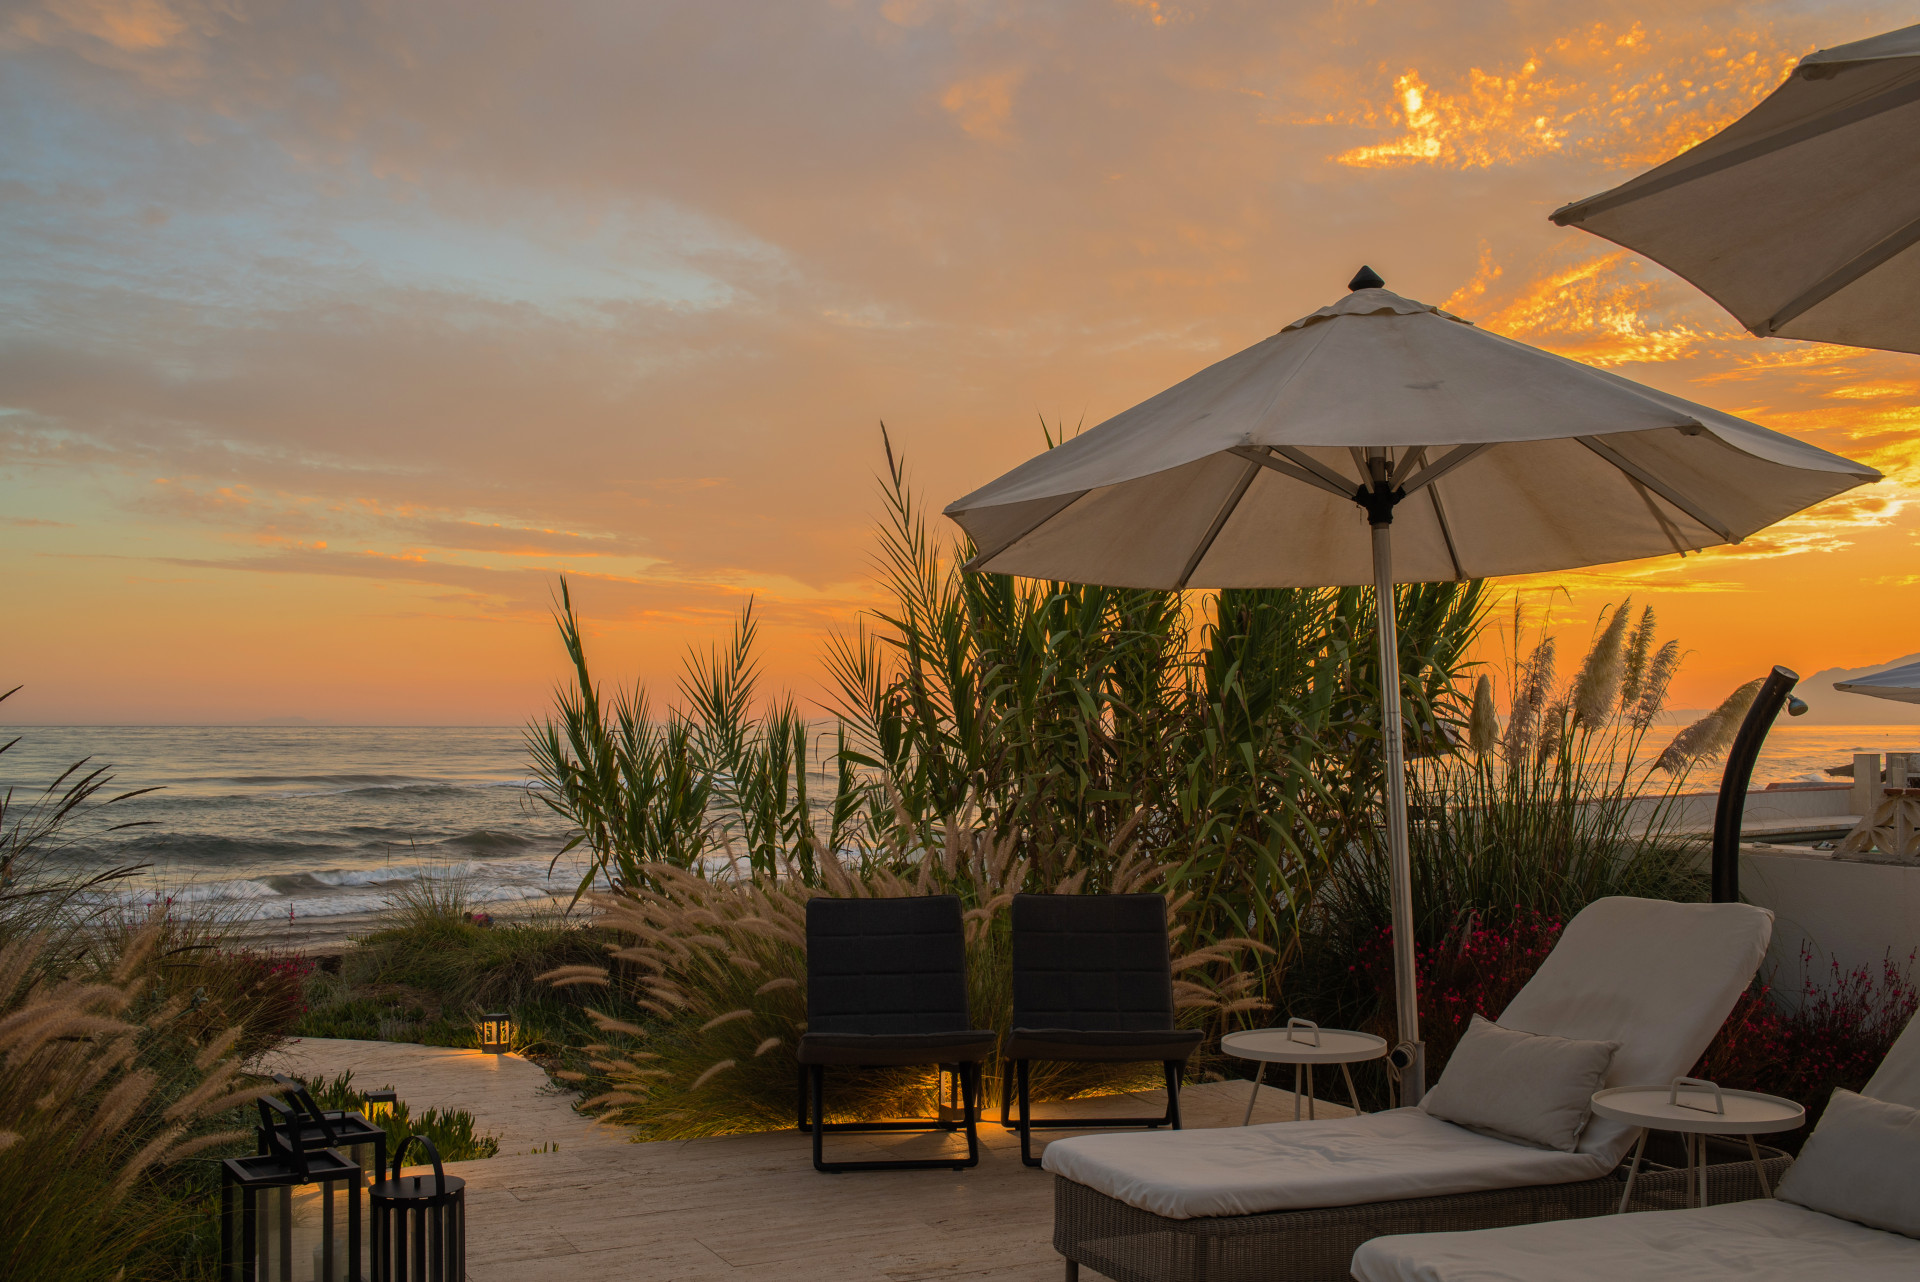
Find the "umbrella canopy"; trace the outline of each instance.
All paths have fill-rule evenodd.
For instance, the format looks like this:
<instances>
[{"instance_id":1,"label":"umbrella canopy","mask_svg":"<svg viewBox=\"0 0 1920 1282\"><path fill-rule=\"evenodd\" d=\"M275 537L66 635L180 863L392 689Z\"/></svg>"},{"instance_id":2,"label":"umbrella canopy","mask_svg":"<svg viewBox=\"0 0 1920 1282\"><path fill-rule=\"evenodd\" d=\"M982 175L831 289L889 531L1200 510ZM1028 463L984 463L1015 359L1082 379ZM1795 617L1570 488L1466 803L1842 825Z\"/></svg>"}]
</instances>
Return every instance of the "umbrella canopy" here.
<instances>
[{"instance_id":1,"label":"umbrella canopy","mask_svg":"<svg viewBox=\"0 0 1920 1282\"><path fill-rule=\"evenodd\" d=\"M1658 168L1550 215L1556 223L1580 227L1651 258L1703 289L1755 334L1920 353L1920 206L1920 25L1808 55L1770 96L1726 129Z\"/></svg>"},{"instance_id":2,"label":"umbrella canopy","mask_svg":"<svg viewBox=\"0 0 1920 1282\"><path fill-rule=\"evenodd\" d=\"M1920 663L1913 663L1864 677L1859 680L1833 683L1833 688L1840 691L1903 702L1920 704Z\"/></svg>"},{"instance_id":3,"label":"umbrella canopy","mask_svg":"<svg viewBox=\"0 0 1920 1282\"><path fill-rule=\"evenodd\" d=\"M1555 570L1727 543L1880 474L1853 462L1716 411L1490 333L1434 307L1388 292L1378 276L1363 267L1346 297L1023 465L946 508L979 548L968 569L1155 589L1372 584L1379 612L1385 800L1399 1033L1407 1055L1402 1102L1417 1103L1424 1087L1414 962L1399 661L1392 584Z\"/></svg>"},{"instance_id":4,"label":"umbrella canopy","mask_svg":"<svg viewBox=\"0 0 1920 1282\"><path fill-rule=\"evenodd\" d=\"M1024 464L946 508L980 549L969 569L1147 588L1367 585L1375 582L1370 530L1353 504L1372 479L1364 452L1385 452L1387 492L1408 496L1393 512L1395 582L1436 581L1553 571L1734 543L1790 514L1880 475L1875 470L1723 413L1491 333L1429 305L1377 288L1363 288Z\"/></svg>"}]
</instances>

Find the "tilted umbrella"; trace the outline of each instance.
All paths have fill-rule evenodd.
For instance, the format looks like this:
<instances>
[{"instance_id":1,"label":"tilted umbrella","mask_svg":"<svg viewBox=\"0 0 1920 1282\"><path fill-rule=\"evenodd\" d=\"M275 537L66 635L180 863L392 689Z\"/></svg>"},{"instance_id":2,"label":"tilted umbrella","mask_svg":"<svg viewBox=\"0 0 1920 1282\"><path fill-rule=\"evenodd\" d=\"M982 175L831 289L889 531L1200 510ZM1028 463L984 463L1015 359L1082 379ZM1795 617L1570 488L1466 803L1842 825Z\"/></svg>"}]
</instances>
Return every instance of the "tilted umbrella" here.
<instances>
[{"instance_id":1,"label":"tilted umbrella","mask_svg":"<svg viewBox=\"0 0 1920 1282\"><path fill-rule=\"evenodd\" d=\"M1920 663L1912 663L1863 677L1857 680L1832 683L1834 688L1840 691L1908 703L1920 704Z\"/></svg>"},{"instance_id":2,"label":"tilted umbrella","mask_svg":"<svg viewBox=\"0 0 1920 1282\"><path fill-rule=\"evenodd\" d=\"M1413 1048L1406 1101L1423 1092L1414 968L1400 680L1392 585L1549 571L1733 543L1783 517L1880 475L1872 469L1703 406L1493 334L1431 306L1391 293L1365 268L1346 297L1028 462L946 508L978 547L967 569L1149 589L1373 585L1378 605L1386 800L1400 1038Z\"/></svg>"},{"instance_id":3,"label":"tilted umbrella","mask_svg":"<svg viewBox=\"0 0 1920 1282\"><path fill-rule=\"evenodd\" d=\"M1920 353L1920 151L1920 25L1808 55L1770 96L1724 130L1661 166L1599 195L1565 206L1550 216L1555 223L1579 227L1651 258L1707 292L1754 334Z\"/></svg>"}]
</instances>

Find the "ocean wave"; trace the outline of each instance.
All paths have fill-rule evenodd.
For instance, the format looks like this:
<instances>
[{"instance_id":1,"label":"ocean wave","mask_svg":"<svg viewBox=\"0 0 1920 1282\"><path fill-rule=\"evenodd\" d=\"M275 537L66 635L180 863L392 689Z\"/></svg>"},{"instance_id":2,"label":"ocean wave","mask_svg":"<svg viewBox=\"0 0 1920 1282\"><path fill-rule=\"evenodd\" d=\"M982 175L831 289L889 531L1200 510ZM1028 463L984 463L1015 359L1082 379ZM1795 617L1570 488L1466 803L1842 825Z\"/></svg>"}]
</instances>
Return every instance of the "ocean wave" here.
<instances>
[{"instance_id":1,"label":"ocean wave","mask_svg":"<svg viewBox=\"0 0 1920 1282\"><path fill-rule=\"evenodd\" d=\"M156 861L173 859L243 863L252 860L335 857L352 848L337 842L294 841L275 837L232 837L214 834L172 833L144 833L113 841L108 849L99 852L116 859L133 858Z\"/></svg>"}]
</instances>

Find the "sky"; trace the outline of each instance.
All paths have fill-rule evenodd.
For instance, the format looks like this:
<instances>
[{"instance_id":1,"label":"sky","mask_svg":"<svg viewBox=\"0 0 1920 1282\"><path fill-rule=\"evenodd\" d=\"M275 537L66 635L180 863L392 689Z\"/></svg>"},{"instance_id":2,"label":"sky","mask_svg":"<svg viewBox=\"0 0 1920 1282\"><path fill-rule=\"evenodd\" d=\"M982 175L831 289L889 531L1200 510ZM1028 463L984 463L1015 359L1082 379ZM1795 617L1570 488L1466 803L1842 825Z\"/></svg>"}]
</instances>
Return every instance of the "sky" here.
<instances>
[{"instance_id":1,"label":"sky","mask_svg":"<svg viewBox=\"0 0 1920 1282\"><path fill-rule=\"evenodd\" d=\"M549 616L556 574L568 573L601 676L668 689L685 648L719 640L749 596L762 622L766 681L810 698L823 693L822 640L874 601L870 564L883 424L934 511L1042 449L1044 431L1090 426L1339 297L1357 266L1488 328L1731 412L1879 467L1887 477L1729 549L1503 585L1581 641L1602 607L1631 597L1689 650L1674 702L1704 707L1770 666L1858 669L1920 651L1919 357L1754 338L1684 282L1546 214L1682 151L1758 102L1802 54L1911 22L1894 4L1526 1L1464 3L838 0L334 2L307 0L0 0L0 682L14 723L226 723L290 717L354 724L513 724L541 712L564 666Z\"/></svg>"}]
</instances>

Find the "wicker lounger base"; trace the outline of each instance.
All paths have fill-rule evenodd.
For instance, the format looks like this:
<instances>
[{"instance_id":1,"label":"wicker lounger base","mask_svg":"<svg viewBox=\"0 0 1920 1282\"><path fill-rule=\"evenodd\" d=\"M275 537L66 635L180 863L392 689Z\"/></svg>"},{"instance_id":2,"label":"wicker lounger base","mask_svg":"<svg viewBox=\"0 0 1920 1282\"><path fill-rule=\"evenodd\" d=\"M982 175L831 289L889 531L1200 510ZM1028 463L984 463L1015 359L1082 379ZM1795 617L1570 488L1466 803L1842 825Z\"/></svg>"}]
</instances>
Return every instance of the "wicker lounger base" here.
<instances>
[{"instance_id":1,"label":"wicker lounger base","mask_svg":"<svg viewBox=\"0 0 1920 1282\"><path fill-rule=\"evenodd\" d=\"M1365 1240L1389 1234L1476 1229L1603 1215L1619 1208L1625 1167L1606 1176L1586 1181L1341 1207L1179 1220L1158 1216L1056 1175L1054 1247L1066 1258L1065 1276L1072 1282L1081 1264L1115 1282L1347 1282L1353 1253ZM1712 1203L1747 1200L1764 1195L1743 1144L1738 1161L1724 1160L1708 1167L1708 1187ZM1631 1210L1678 1209L1687 1205L1684 1170L1643 1170L1636 1179ZM1780 1151L1762 1148L1768 1184L1775 1188L1793 1160ZM1715 1146L1717 1156L1730 1159L1737 1150Z\"/></svg>"}]
</instances>

